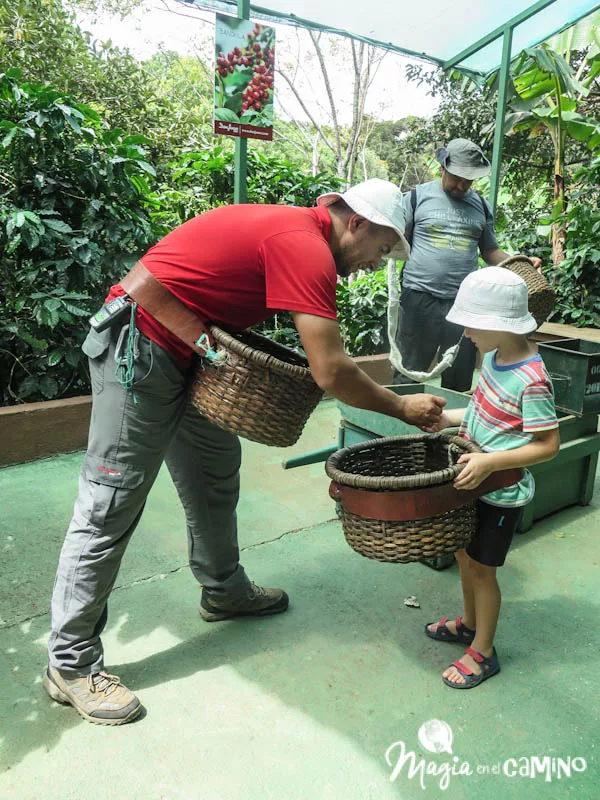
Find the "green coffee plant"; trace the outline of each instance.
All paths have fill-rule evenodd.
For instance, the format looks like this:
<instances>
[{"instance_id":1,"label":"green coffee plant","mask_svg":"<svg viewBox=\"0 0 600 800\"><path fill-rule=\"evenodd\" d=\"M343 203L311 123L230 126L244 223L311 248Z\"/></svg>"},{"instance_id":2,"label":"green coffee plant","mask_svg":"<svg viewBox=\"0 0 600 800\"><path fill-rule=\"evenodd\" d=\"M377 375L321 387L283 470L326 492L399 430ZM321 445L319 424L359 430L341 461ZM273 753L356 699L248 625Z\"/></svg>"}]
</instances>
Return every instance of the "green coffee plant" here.
<instances>
[{"instance_id":1,"label":"green coffee plant","mask_svg":"<svg viewBox=\"0 0 600 800\"><path fill-rule=\"evenodd\" d=\"M0 310L0 403L5 404L85 393L89 390L85 362L79 349L87 329L84 319L101 303L109 286L124 272L129 264L157 237L148 216L153 168L146 160L143 136L126 136L122 130L108 128L95 110L46 85L23 82L17 69L0 75L0 275L5 299Z\"/></svg>"},{"instance_id":2,"label":"green coffee plant","mask_svg":"<svg viewBox=\"0 0 600 800\"><path fill-rule=\"evenodd\" d=\"M344 279L338 283L337 296L338 317L344 346L348 354L352 356L371 355L386 352L390 349L387 334L387 313L388 295L386 270L379 270L375 272L362 274L351 283Z\"/></svg>"},{"instance_id":3,"label":"green coffee plant","mask_svg":"<svg viewBox=\"0 0 600 800\"><path fill-rule=\"evenodd\" d=\"M340 280L337 287L337 298L338 318L344 350L351 356L363 356L389 352L387 332L387 310L388 296L386 270L380 270L373 273L363 273L351 283L346 279ZM283 312L254 328L258 331L293 349L302 352L301 342L294 326L292 316L287 312Z\"/></svg>"},{"instance_id":4,"label":"green coffee plant","mask_svg":"<svg viewBox=\"0 0 600 800\"><path fill-rule=\"evenodd\" d=\"M567 231L564 260L550 269L548 276L557 294L556 311L551 321L583 327L600 327L600 319L600 221L600 157L596 157L590 164L581 167L574 175L575 183L567 213L562 221ZM549 225L552 220L548 218L545 222Z\"/></svg>"},{"instance_id":5,"label":"green coffee plant","mask_svg":"<svg viewBox=\"0 0 600 800\"><path fill-rule=\"evenodd\" d=\"M235 173L233 148L229 142L224 145L220 143L199 150L181 152L169 165L170 176L153 196L155 207L151 214L153 224L165 233L188 219L213 207L233 202ZM342 181L331 173L322 173L312 176L296 164L251 149L248 153L248 169L247 182L248 202L296 205L305 207L314 205L319 194L340 189Z\"/></svg>"}]
</instances>

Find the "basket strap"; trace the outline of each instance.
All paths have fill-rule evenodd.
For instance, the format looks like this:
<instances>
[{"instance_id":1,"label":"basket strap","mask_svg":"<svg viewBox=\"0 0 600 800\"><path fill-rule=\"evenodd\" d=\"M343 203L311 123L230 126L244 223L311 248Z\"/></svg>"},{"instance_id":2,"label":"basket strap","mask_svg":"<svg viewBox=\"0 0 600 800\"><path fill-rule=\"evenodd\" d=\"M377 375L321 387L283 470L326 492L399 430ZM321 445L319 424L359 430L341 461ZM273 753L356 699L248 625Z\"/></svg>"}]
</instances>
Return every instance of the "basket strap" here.
<instances>
[{"instance_id":1,"label":"basket strap","mask_svg":"<svg viewBox=\"0 0 600 800\"><path fill-rule=\"evenodd\" d=\"M119 283L126 293L148 313L199 355L204 356L214 347L214 340L205 323L190 309L166 288L139 260L126 276Z\"/></svg>"},{"instance_id":2,"label":"basket strap","mask_svg":"<svg viewBox=\"0 0 600 800\"><path fill-rule=\"evenodd\" d=\"M341 504L345 510L362 517L387 521L400 521L419 520L439 515L465 505L483 495L501 488L512 485L520 481L524 474L523 469L518 468L494 472L474 490L456 490L451 482L444 484L421 488L392 491L375 491L353 488L332 481L329 492L330 496Z\"/></svg>"}]
</instances>

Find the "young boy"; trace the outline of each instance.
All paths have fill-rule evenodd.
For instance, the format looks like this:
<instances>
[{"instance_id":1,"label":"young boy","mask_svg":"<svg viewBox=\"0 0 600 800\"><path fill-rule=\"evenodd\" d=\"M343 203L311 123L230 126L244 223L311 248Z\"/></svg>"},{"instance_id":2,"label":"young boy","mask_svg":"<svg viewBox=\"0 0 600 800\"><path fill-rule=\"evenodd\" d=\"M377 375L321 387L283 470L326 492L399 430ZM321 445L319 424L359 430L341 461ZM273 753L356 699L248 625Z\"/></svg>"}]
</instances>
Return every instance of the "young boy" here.
<instances>
[{"instance_id":1,"label":"young boy","mask_svg":"<svg viewBox=\"0 0 600 800\"><path fill-rule=\"evenodd\" d=\"M484 452L462 455L458 461L465 466L454 482L456 489L472 490L494 471L527 466L549 460L557 454L560 443L551 382L536 346L525 336L538 326L528 310L527 286L521 277L502 267L487 267L469 274L462 284L446 320L465 327L465 335L472 340L483 355L481 375L467 409L443 412L439 429L460 424L459 435L476 442ZM460 568L464 605L463 615L452 622L446 617L425 627L426 635L436 640L471 645L463 656L444 671L443 680L450 687L460 689L473 688L501 670L494 644L494 637L501 604L501 595L495 570L503 564L523 506L533 498L535 482L527 469L519 483L486 495L478 500L478 529L467 548L454 553Z\"/></svg>"}]
</instances>

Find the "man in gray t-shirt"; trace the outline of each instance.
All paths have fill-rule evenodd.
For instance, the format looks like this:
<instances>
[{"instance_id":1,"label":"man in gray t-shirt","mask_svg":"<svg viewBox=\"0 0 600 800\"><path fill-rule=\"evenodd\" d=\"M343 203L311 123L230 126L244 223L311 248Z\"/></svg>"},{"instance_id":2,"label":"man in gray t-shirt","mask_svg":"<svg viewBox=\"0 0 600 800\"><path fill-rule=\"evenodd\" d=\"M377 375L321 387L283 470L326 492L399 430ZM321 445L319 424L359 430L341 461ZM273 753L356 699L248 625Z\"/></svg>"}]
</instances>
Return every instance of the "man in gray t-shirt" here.
<instances>
[{"instance_id":1,"label":"man in gray t-shirt","mask_svg":"<svg viewBox=\"0 0 600 800\"><path fill-rule=\"evenodd\" d=\"M453 303L460 284L467 274L477 269L479 252L488 265L496 265L510 256L498 247L491 208L485 200L471 188L474 179L490 174L490 163L477 145L465 139L454 139L435 153L443 169L441 179L420 185L405 197L406 231L413 236L410 260L403 266L397 341L404 367L410 371L426 372L439 348L440 354L460 339L463 329L446 321L445 317ZM477 349L469 339L463 338L454 364L442 373L442 387L467 392L471 387ZM395 370L393 382L402 384L414 382ZM531 258L534 267L542 265L540 259Z\"/></svg>"}]
</instances>

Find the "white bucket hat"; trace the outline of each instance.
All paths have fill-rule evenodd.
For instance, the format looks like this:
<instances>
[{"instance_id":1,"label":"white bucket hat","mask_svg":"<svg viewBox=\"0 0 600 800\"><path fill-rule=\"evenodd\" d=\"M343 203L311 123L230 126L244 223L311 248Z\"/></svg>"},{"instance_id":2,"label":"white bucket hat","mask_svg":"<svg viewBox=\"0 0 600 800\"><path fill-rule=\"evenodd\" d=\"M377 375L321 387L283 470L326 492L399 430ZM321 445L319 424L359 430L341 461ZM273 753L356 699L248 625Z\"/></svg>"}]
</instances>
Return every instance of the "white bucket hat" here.
<instances>
[{"instance_id":1,"label":"white bucket hat","mask_svg":"<svg viewBox=\"0 0 600 800\"><path fill-rule=\"evenodd\" d=\"M519 275L505 268L492 266L477 270L469 274L461 283L454 303L446 317L449 322L474 329L525 334L532 332L537 328L537 323L528 310L528 291L527 284Z\"/></svg>"},{"instance_id":2,"label":"white bucket hat","mask_svg":"<svg viewBox=\"0 0 600 800\"><path fill-rule=\"evenodd\" d=\"M356 213L375 224L391 228L401 237L390 253L390 258L407 261L410 254L410 247L404 236L405 228L405 216L402 191L391 182L377 178L373 178L352 187L344 193L334 192L322 195L317 198L317 205L329 206L341 199Z\"/></svg>"}]
</instances>

